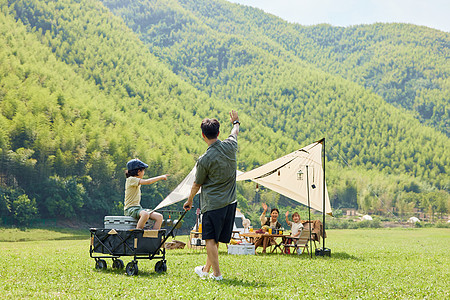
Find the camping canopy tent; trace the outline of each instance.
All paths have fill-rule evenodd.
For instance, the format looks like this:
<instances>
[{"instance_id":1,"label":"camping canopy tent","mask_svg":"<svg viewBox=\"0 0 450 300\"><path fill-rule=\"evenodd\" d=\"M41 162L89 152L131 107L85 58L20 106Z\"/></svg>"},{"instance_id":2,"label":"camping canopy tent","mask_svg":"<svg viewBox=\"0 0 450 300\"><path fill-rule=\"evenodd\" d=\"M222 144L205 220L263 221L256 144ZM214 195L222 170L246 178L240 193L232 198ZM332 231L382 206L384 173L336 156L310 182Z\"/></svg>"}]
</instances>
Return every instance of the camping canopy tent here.
<instances>
[{"instance_id":1,"label":"camping canopy tent","mask_svg":"<svg viewBox=\"0 0 450 300\"><path fill-rule=\"evenodd\" d=\"M237 170L237 181L244 180L251 180L298 202L323 213L323 230L325 230L325 213L332 215L331 207L327 190L325 179L325 169L322 163L322 156L324 148L325 138L307 146L250 171L243 173ZM196 167L194 167L185 179L178 185L176 189L165 198L154 210L173 204L188 198L195 179ZM323 246L322 251L325 251L325 235L323 231Z\"/></svg>"},{"instance_id":2,"label":"camping canopy tent","mask_svg":"<svg viewBox=\"0 0 450 300\"><path fill-rule=\"evenodd\" d=\"M332 215L331 207L327 190L325 179L325 169L322 163L322 156L324 148L325 138L307 146L241 175L237 177L237 180L251 180L309 207L308 219L311 223L310 208L323 212L322 241L322 249L316 249L316 255L330 255L330 249L325 248L325 213ZM310 234L310 249L312 249L312 239ZM312 250L310 254L312 258Z\"/></svg>"},{"instance_id":3,"label":"camping canopy tent","mask_svg":"<svg viewBox=\"0 0 450 300\"><path fill-rule=\"evenodd\" d=\"M251 180L300 203L308 206L308 196L307 185L309 180L309 206L314 209L331 215L332 213L324 176L324 172L322 166L322 142L318 141L255 169L242 174L237 177L237 180ZM325 211L324 208L324 199L323 194L325 191Z\"/></svg>"},{"instance_id":4,"label":"camping canopy tent","mask_svg":"<svg viewBox=\"0 0 450 300\"><path fill-rule=\"evenodd\" d=\"M365 215L361 217L361 221L371 221L374 219L369 215Z\"/></svg>"}]
</instances>

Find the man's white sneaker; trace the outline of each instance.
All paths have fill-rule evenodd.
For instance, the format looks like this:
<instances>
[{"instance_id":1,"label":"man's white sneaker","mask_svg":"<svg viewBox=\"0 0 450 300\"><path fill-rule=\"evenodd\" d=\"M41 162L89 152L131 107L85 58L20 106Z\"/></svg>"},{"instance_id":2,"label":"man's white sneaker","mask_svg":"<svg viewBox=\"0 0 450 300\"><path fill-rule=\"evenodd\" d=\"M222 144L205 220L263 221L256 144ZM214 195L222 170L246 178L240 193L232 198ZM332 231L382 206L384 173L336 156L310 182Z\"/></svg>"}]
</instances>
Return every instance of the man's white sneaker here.
<instances>
[{"instance_id":1,"label":"man's white sneaker","mask_svg":"<svg viewBox=\"0 0 450 300\"><path fill-rule=\"evenodd\" d=\"M221 275L217 276L217 277L213 275L215 274L211 273L210 275L210 279L213 279L218 281L223 280L223 276Z\"/></svg>"},{"instance_id":2,"label":"man's white sneaker","mask_svg":"<svg viewBox=\"0 0 450 300\"><path fill-rule=\"evenodd\" d=\"M203 267L205 266L196 266L194 270L197 275L202 279L204 279L208 278L208 274L209 275L207 272L203 272Z\"/></svg>"}]
</instances>

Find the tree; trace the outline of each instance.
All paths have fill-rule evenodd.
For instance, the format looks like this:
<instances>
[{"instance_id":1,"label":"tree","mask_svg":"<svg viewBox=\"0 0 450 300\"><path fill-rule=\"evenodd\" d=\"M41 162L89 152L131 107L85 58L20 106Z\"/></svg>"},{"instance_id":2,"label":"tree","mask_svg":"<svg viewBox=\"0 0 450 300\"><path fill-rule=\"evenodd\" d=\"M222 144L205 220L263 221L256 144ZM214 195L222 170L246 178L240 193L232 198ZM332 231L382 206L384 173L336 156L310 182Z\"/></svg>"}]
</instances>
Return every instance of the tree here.
<instances>
[{"instance_id":1,"label":"tree","mask_svg":"<svg viewBox=\"0 0 450 300\"><path fill-rule=\"evenodd\" d=\"M35 220L38 215L38 210L36 204L36 199L29 199L27 195L23 194L12 200L11 205L11 212L13 216L15 221L17 222L19 226L25 226L30 225L33 220Z\"/></svg>"}]
</instances>

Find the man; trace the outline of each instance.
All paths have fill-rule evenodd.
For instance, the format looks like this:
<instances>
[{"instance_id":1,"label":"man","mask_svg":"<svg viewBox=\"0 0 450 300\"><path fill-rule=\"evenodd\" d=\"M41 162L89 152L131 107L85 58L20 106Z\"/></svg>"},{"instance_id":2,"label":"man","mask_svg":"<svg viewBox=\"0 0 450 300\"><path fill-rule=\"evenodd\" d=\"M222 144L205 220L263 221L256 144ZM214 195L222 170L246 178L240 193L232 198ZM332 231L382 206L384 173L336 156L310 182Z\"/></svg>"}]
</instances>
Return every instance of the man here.
<instances>
[{"instance_id":1,"label":"man","mask_svg":"<svg viewBox=\"0 0 450 300\"><path fill-rule=\"evenodd\" d=\"M232 233L236 208L236 173L237 165L236 161L237 139L240 124L237 112L233 110L230 113L230 121L234 125L228 138L223 141L218 140L220 125L216 119L203 119L201 126L203 139L208 145L206 152L198 159L195 180L188 199L184 205L184 210L191 210L193 203L193 199L201 187L200 200L200 207L203 215L202 220L202 236L206 243L207 256L206 265L196 267L195 272L202 278L207 278L211 267L213 271L209 277L216 280L222 280L223 278L219 267L218 250L219 242L225 243L229 243Z\"/></svg>"}]
</instances>

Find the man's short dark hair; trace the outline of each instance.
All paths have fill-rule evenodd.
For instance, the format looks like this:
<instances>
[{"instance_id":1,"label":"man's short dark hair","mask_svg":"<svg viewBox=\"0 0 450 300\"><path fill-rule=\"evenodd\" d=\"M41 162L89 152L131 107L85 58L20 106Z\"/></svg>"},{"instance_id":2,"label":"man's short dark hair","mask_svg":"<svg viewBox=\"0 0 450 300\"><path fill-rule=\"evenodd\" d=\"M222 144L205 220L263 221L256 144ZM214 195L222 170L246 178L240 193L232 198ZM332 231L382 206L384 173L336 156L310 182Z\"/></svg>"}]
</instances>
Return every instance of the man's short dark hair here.
<instances>
[{"instance_id":1,"label":"man's short dark hair","mask_svg":"<svg viewBox=\"0 0 450 300\"><path fill-rule=\"evenodd\" d=\"M201 125L202 133L209 139L213 139L217 138L218 134L219 134L220 124L218 120L216 119L210 119L206 118L202 121Z\"/></svg>"},{"instance_id":2,"label":"man's short dark hair","mask_svg":"<svg viewBox=\"0 0 450 300\"><path fill-rule=\"evenodd\" d=\"M276 208L272 208L271 210L271 214L274 210L275 211L279 214L279 210Z\"/></svg>"}]
</instances>

